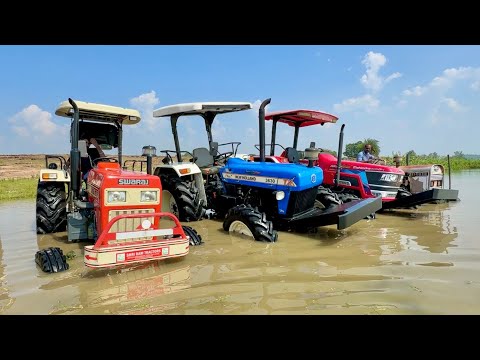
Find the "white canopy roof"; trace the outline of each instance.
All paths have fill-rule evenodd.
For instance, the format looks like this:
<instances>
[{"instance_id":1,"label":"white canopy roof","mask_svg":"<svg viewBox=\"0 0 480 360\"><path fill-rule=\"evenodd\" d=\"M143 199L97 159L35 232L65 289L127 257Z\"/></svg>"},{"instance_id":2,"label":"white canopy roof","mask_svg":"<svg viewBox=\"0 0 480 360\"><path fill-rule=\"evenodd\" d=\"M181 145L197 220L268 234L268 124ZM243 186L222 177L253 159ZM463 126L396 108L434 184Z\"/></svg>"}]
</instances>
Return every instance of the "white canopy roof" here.
<instances>
[{"instance_id":1,"label":"white canopy roof","mask_svg":"<svg viewBox=\"0 0 480 360\"><path fill-rule=\"evenodd\" d=\"M161 117L175 115L194 115L203 114L207 112L221 113L225 113L238 111L247 110L252 108L252 104L248 102L198 102L194 103L185 103L167 106L158 109L153 112L154 117Z\"/></svg>"},{"instance_id":2,"label":"white canopy roof","mask_svg":"<svg viewBox=\"0 0 480 360\"><path fill-rule=\"evenodd\" d=\"M125 108L93 103L74 100L79 109L79 115L80 119L90 120L102 122L112 122L117 121L123 124L129 125L138 123L141 119L139 111L132 109ZM68 101L63 101L57 108L55 112L56 115L64 117L73 117L73 108Z\"/></svg>"}]
</instances>

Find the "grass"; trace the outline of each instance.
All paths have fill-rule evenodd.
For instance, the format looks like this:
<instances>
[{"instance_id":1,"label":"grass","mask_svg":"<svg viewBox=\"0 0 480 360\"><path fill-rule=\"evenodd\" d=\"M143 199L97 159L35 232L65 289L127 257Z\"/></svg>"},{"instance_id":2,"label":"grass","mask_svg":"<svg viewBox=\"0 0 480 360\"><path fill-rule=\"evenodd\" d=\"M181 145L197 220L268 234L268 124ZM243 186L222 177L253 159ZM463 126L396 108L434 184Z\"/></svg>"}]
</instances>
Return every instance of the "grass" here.
<instances>
[{"instance_id":1,"label":"grass","mask_svg":"<svg viewBox=\"0 0 480 360\"><path fill-rule=\"evenodd\" d=\"M409 165L419 165L438 164L443 165L445 170L445 174L448 174L448 166L447 157L440 156L436 157L432 156L419 155L417 156L413 156L409 158ZM480 169L480 160L476 159L468 159L460 157L450 157L450 161L451 171L455 171L473 169ZM393 157L381 157L386 160L389 165L393 164ZM405 157L404 156L401 165L406 165Z\"/></svg>"},{"instance_id":2,"label":"grass","mask_svg":"<svg viewBox=\"0 0 480 360\"><path fill-rule=\"evenodd\" d=\"M0 180L0 201L16 200L21 199L32 199L36 197L38 178L27 178L25 179L16 179Z\"/></svg>"}]
</instances>

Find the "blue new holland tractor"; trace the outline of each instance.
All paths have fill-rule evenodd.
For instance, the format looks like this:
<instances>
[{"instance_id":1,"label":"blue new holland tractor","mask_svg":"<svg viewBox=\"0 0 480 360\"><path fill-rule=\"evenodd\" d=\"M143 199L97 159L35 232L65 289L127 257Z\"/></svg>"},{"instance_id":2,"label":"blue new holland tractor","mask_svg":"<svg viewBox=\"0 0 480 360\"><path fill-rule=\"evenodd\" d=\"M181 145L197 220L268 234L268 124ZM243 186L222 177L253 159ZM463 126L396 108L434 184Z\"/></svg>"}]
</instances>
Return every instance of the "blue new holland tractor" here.
<instances>
[{"instance_id":1,"label":"blue new holland tractor","mask_svg":"<svg viewBox=\"0 0 480 360\"><path fill-rule=\"evenodd\" d=\"M323 180L323 170L312 165L318 157L318 153L306 154L309 161L309 166L294 164L281 164L265 162L265 108L272 99L267 99L260 105L259 114L260 162L251 162L236 158L229 158L225 165L219 169L218 176L207 180L205 188L209 200L207 206L214 209L217 214L224 218L223 227L225 231L235 231L251 236L260 241L275 242L277 238L276 230L304 230L321 226L336 224L339 230L347 228L382 208L381 198L372 198L341 204L333 200L334 196L322 190L323 196L318 198L319 188Z\"/></svg>"}]
</instances>

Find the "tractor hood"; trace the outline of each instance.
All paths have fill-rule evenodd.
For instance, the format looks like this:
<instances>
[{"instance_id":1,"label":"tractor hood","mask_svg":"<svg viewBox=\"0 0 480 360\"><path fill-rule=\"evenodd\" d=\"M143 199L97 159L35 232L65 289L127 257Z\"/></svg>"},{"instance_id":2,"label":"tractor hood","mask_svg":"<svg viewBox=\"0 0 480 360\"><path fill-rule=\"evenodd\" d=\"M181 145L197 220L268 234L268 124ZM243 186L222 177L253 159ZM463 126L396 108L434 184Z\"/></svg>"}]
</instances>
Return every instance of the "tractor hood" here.
<instances>
[{"instance_id":1,"label":"tractor hood","mask_svg":"<svg viewBox=\"0 0 480 360\"><path fill-rule=\"evenodd\" d=\"M321 169L317 167L309 168L303 165L293 164L282 164L262 162L250 162L236 158L230 158L225 166L220 169L220 174L226 183L251 185L254 184L259 187L278 189L278 190L287 188L291 191L300 191L320 186L323 181L323 173Z\"/></svg>"},{"instance_id":2,"label":"tractor hood","mask_svg":"<svg viewBox=\"0 0 480 360\"><path fill-rule=\"evenodd\" d=\"M404 171L400 168L397 168L393 166L384 165L368 163L364 163L350 160L341 160L341 167L344 169L360 170L381 172L392 173L402 175L404 175ZM337 158L329 153L319 153L319 163L324 164L326 169L332 170L336 169L337 163Z\"/></svg>"}]
</instances>

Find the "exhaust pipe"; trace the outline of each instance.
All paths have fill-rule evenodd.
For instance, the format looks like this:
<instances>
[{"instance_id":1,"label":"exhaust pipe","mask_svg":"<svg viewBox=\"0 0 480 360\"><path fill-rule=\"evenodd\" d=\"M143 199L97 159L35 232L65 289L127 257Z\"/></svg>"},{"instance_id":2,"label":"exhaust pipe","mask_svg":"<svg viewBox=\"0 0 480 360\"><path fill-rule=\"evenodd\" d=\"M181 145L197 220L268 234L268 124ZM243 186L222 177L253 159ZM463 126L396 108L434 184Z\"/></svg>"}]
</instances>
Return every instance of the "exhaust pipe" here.
<instances>
[{"instance_id":1,"label":"exhaust pipe","mask_svg":"<svg viewBox=\"0 0 480 360\"><path fill-rule=\"evenodd\" d=\"M260 145L260 162L265 162L265 107L271 102L271 98L268 98L261 103L259 110L259 135L260 139L259 143Z\"/></svg>"},{"instance_id":2,"label":"exhaust pipe","mask_svg":"<svg viewBox=\"0 0 480 360\"><path fill-rule=\"evenodd\" d=\"M449 184L449 189L451 189L451 170L450 161L450 157L451 156L447 155L448 170Z\"/></svg>"},{"instance_id":3,"label":"exhaust pipe","mask_svg":"<svg viewBox=\"0 0 480 360\"><path fill-rule=\"evenodd\" d=\"M335 186L337 186L339 185L340 177L340 171L342 154L343 146L343 132L345 125L346 124L342 124L339 136L339 141L337 157L337 166L335 178Z\"/></svg>"},{"instance_id":4,"label":"exhaust pipe","mask_svg":"<svg viewBox=\"0 0 480 360\"><path fill-rule=\"evenodd\" d=\"M75 198L71 200L77 199L79 194L81 178L80 167L80 152L78 148L79 134L79 110L77 105L73 99L69 98L68 100L74 110L72 132L72 145L70 153L71 180L71 184L74 197Z\"/></svg>"}]
</instances>

